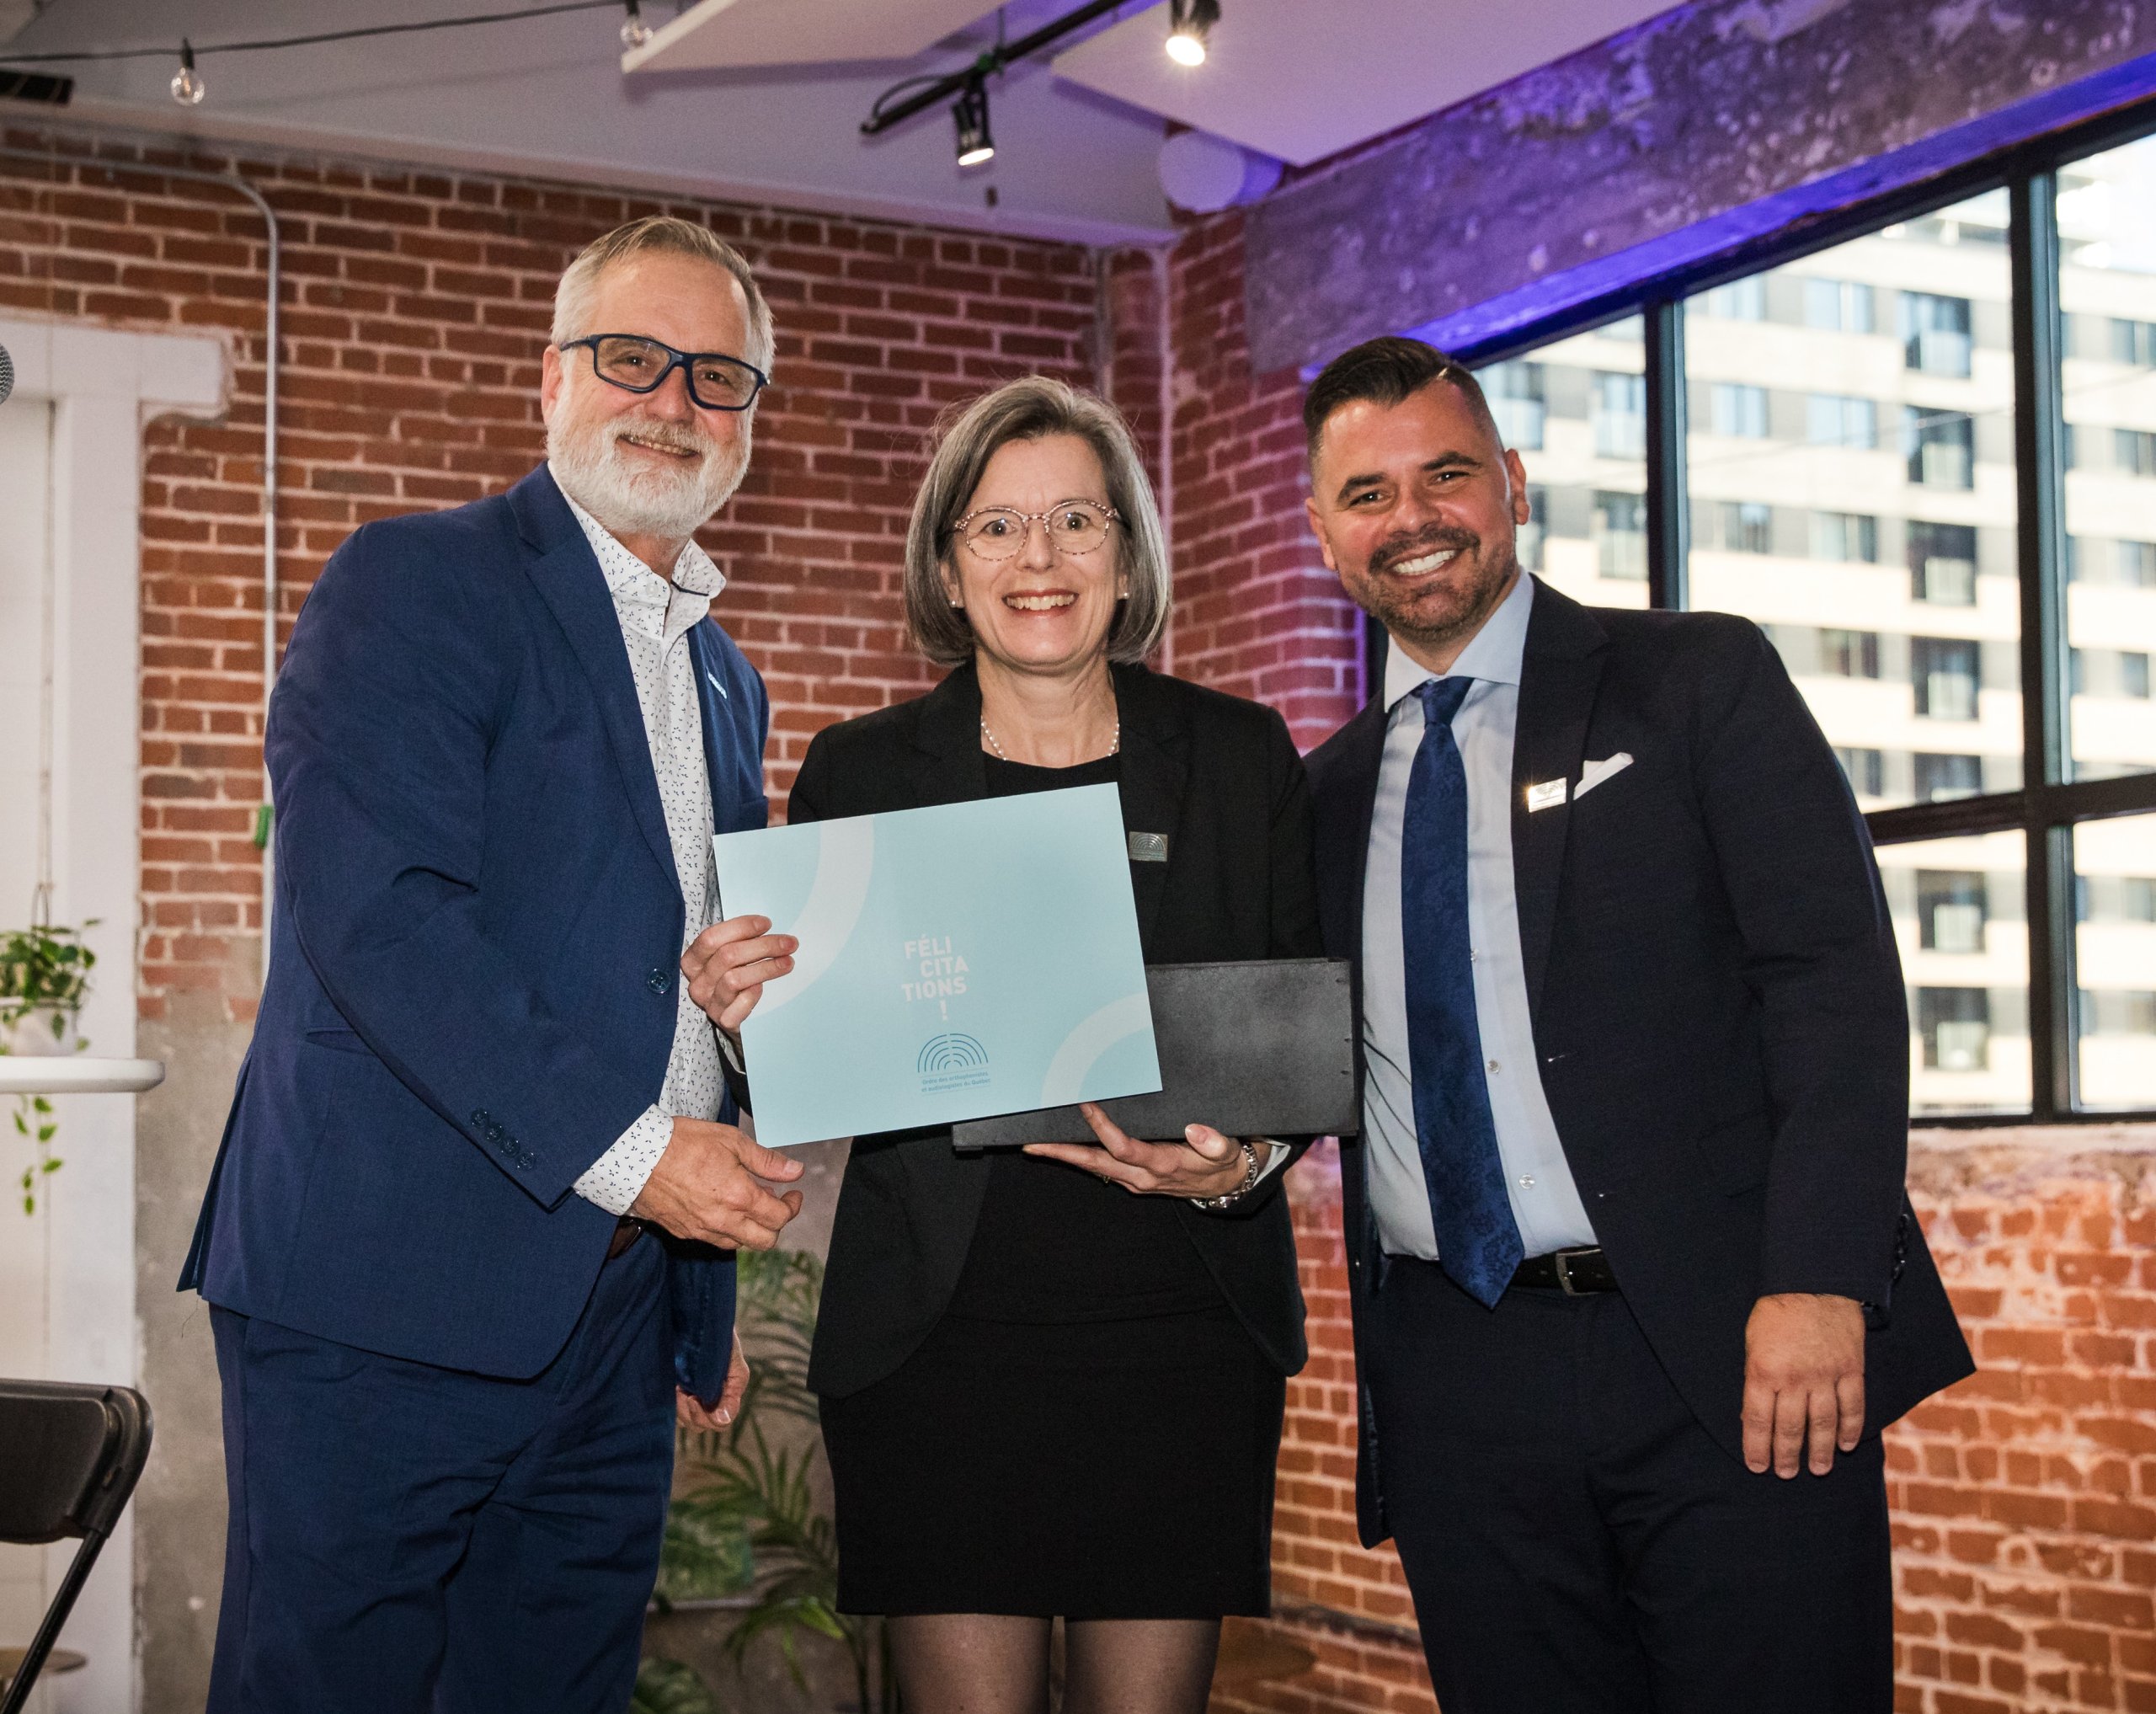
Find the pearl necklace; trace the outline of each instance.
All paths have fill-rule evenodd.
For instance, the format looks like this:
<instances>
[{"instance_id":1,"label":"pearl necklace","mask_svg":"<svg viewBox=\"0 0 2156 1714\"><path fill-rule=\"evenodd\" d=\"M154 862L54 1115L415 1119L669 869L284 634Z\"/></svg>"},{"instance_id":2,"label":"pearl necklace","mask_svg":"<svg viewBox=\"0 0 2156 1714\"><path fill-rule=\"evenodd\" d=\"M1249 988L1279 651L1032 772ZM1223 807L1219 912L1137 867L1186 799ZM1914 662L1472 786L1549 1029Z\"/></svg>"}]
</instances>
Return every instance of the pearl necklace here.
<instances>
[{"instance_id":1,"label":"pearl necklace","mask_svg":"<svg viewBox=\"0 0 2156 1714\"><path fill-rule=\"evenodd\" d=\"M999 759L1007 762L1011 761L984 718L980 722L980 730L992 753ZM1107 756L1113 756L1119 753L1120 724L1118 716L1114 724L1110 747Z\"/></svg>"}]
</instances>

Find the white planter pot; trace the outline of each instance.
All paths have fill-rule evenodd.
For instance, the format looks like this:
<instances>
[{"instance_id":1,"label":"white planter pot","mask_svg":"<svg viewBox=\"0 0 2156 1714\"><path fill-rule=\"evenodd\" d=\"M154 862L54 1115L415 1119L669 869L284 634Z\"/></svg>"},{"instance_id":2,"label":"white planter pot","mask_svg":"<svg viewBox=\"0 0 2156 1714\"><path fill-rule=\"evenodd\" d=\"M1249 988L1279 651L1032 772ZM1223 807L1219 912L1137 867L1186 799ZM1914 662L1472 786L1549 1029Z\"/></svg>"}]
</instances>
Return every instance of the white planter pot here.
<instances>
[{"instance_id":1,"label":"white planter pot","mask_svg":"<svg viewBox=\"0 0 2156 1714\"><path fill-rule=\"evenodd\" d=\"M29 1013L11 1023L0 1023L0 1054L19 1056L48 1056L72 1055L82 1051L86 1044L79 1032L77 1017L72 1013L59 1013L60 1030L55 1033L55 1012L48 1009Z\"/></svg>"}]
</instances>

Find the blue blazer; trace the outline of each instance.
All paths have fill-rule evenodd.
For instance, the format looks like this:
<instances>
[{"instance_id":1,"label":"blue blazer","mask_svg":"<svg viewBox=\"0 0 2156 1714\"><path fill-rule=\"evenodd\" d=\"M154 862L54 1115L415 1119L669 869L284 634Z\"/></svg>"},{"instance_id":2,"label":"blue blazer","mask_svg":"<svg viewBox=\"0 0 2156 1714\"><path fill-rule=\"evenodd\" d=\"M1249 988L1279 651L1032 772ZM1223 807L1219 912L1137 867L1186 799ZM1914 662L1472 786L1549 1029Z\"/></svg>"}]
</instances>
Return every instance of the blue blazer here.
<instances>
[{"instance_id":1,"label":"blue blazer","mask_svg":"<svg viewBox=\"0 0 2156 1714\"><path fill-rule=\"evenodd\" d=\"M534 1376L562 1349L593 1287L616 1221L571 1186L658 1096L672 1047L685 911L635 688L611 595L576 518L543 466L506 494L449 511L366 524L337 551L306 601L269 712L266 753L276 808L276 884L268 982L180 1285L233 1311L373 1352L505 1378ZM715 622L691 631L716 828L729 832L766 823L761 764L769 710L761 680ZM666 1239L679 1383L702 1399L715 1399L725 1378L734 1301L731 1253Z\"/></svg>"}]
</instances>

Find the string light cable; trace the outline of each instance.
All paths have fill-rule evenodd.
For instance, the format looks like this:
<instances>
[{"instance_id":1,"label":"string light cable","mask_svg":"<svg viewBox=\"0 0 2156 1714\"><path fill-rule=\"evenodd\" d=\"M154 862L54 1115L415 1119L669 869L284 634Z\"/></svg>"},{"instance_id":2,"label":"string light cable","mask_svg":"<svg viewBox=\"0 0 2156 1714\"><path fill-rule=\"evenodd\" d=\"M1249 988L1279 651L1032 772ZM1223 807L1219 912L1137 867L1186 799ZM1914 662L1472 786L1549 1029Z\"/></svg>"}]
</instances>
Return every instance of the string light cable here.
<instances>
[{"instance_id":1,"label":"string light cable","mask_svg":"<svg viewBox=\"0 0 2156 1714\"><path fill-rule=\"evenodd\" d=\"M86 64L159 58L176 62L179 68L173 81L173 99L188 106L200 102L205 88L195 63L211 56L277 51L398 35L513 23L558 15L600 10L622 12L627 15L620 34L625 45L640 45L651 34L642 20L638 0L551 0L549 3L510 10L355 27L287 36L197 44L186 40L173 45L24 53L0 52L0 67Z\"/></svg>"}]
</instances>

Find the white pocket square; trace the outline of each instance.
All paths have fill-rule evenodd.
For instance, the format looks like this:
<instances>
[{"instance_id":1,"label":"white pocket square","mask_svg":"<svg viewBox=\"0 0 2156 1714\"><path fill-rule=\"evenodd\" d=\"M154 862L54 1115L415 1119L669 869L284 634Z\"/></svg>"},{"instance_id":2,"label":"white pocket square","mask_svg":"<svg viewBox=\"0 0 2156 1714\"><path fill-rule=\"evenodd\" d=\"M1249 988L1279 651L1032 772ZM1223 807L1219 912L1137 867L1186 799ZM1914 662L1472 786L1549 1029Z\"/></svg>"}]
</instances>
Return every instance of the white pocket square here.
<instances>
[{"instance_id":1,"label":"white pocket square","mask_svg":"<svg viewBox=\"0 0 2156 1714\"><path fill-rule=\"evenodd\" d=\"M1579 782L1572 793L1574 799L1585 795L1595 787L1632 764L1634 759L1630 753L1618 752L1604 759L1584 764Z\"/></svg>"}]
</instances>

